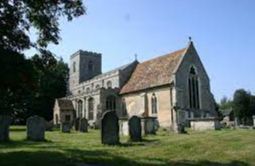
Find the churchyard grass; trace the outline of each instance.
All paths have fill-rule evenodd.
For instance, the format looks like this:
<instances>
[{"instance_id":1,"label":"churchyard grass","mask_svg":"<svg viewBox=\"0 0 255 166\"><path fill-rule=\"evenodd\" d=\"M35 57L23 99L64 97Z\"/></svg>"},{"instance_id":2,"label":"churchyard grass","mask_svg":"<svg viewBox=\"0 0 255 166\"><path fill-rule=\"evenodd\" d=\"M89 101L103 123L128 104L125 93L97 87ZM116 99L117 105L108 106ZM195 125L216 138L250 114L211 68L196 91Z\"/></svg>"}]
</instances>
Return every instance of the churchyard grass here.
<instances>
[{"instance_id":1,"label":"churchyard grass","mask_svg":"<svg viewBox=\"0 0 255 166\"><path fill-rule=\"evenodd\" d=\"M245 130L245 129L198 132L188 131L188 134L183 134L179 135L161 130L157 135L144 137L142 142L130 143L127 137L121 137L122 144L114 146L102 145L101 143L99 130L91 130L87 133L81 133L73 131L70 133L62 133L58 131L46 132L46 141L42 142L35 142L26 140L26 131L25 127L17 126L12 126L10 133L11 141L4 143L0 143L0 166L10 165L13 166L30 166L70 165L75 165L86 166L86 164L93 165L142 165L186 165L190 166L201 165L255 165L255 130Z\"/></svg>"}]
</instances>

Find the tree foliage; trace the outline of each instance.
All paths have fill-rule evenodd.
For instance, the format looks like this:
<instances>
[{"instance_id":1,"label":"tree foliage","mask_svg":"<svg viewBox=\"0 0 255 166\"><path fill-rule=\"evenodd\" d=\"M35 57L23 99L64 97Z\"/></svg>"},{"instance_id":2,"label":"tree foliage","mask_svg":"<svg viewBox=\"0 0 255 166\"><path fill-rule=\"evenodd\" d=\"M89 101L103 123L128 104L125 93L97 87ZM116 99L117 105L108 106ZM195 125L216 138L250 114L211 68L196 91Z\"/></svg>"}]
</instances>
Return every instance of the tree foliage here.
<instances>
[{"instance_id":1,"label":"tree foliage","mask_svg":"<svg viewBox=\"0 0 255 166\"><path fill-rule=\"evenodd\" d=\"M235 116L239 118L243 124L249 124L249 122L251 119L253 112L252 113L253 105L253 100L254 96L253 96L248 92L243 89L239 89L235 91L233 101L233 109L235 113Z\"/></svg>"},{"instance_id":2,"label":"tree foliage","mask_svg":"<svg viewBox=\"0 0 255 166\"><path fill-rule=\"evenodd\" d=\"M85 9L83 5L81 0L1 0L0 3L0 45L3 49L7 49L16 51L20 51L31 47L42 48L46 48L50 42L57 44L60 38L59 33L59 18L63 16L67 18L69 21L85 13ZM29 34L32 26L37 32L37 38L36 42L31 41Z\"/></svg>"},{"instance_id":3,"label":"tree foliage","mask_svg":"<svg viewBox=\"0 0 255 166\"><path fill-rule=\"evenodd\" d=\"M69 21L84 14L86 9L83 5L82 0L0 0L0 63L1 67L0 74L1 78L0 85L0 114L11 114L16 117L19 116L24 117L33 114L39 114L48 119L50 119L49 110L54 100L53 98L63 96L66 91L66 74L68 71L67 65L62 60L57 61L51 52L47 48L48 44L51 43L57 44L60 39L59 32L59 19L64 16ZM23 51L32 47L40 52L31 59L26 59L24 56ZM32 41L30 34L32 27L36 32L36 41Z\"/></svg>"}]
</instances>

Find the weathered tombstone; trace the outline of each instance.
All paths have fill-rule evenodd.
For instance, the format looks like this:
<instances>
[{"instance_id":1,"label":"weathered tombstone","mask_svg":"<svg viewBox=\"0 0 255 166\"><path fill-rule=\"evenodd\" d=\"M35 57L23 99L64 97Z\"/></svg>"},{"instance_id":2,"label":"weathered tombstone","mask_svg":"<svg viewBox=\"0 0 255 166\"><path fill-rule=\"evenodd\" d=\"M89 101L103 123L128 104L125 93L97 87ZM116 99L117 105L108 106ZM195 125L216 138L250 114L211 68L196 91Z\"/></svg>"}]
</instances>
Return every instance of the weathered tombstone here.
<instances>
[{"instance_id":1,"label":"weathered tombstone","mask_svg":"<svg viewBox=\"0 0 255 166\"><path fill-rule=\"evenodd\" d=\"M27 119L27 124L26 122L27 128L27 139L35 141L42 141L44 140L45 132L45 121L42 117L36 116L32 116Z\"/></svg>"},{"instance_id":2,"label":"weathered tombstone","mask_svg":"<svg viewBox=\"0 0 255 166\"><path fill-rule=\"evenodd\" d=\"M184 133L186 133L185 128L185 121L186 123L185 115L185 111L180 109L178 110L177 111L177 133L181 133L179 134Z\"/></svg>"},{"instance_id":3,"label":"weathered tombstone","mask_svg":"<svg viewBox=\"0 0 255 166\"><path fill-rule=\"evenodd\" d=\"M253 115L253 125L255 128L255 115Z\"/></svg>"},{"instance_id":4,"label":"weathered tombstone","mask_svg":"<svg viewBox=\"0 0 255 166\"><path fill-rule=\"evenodd\" d=\"M108 111L104 113L101 122L101 140L102 144L114 145L119 143L119 129L118 118L115 111Z\"/></svg>"},{"instance_id":5,"label":"weathered tombstone","mask_svg":"<svg viewBox=\"0 0 255 166\"><path fill-rule=\"evenodd\" d=\"M81 118L79 124L80 124L79 127L79 131L82 132L88 132L88 122L86 118Z\"/></svg>"},{"instance_id":6,"label":"weathered tombstone","mask_svg":"<svg viewBox=\"0 0 255 166\"><path fill-rule=\"evenodd\" d=\"M64 133L70 133L71 127L72 125L68 122L65 122L61 123L61 131Z\"/></svg>"},{"instance_id":7,"label":"weathered tombstone","mask_svg":"<svg viewBox=\"0 0 255 166\"><path fill-rule=\"evenodd\" d=\"M123 117L119 119L119 127L120 135L124 136L128 136L129 134L128 119L125 117L124 119Z\"/></svg>"},{"instance_id":8,"label":"weathered tombstone","mask_svg":"<svg viewBox=\"0 0 255 166\"><path fill-rule=\"evenodd\" d=\"M11 120L10 116L4 115L0 115L0 141L8 141L9 139L9 128L11 121Z\"/></svg>"},{"instance_id":9,"label":"weathered tombstone","mask_svg":"<svg viewBox=\"0 0 255 166\"><path fill-rule=\"evenodd\" d=\"M152 134L156 134L156 131L158 127L157 125L158 125L156 121L156 118L154 117L147 117L145 118L144 119L144 134L147 135Z\"/></svg>"},{"instance_id":10,"label":"weathered tombstone","mask_svg":"<svg viewBox=\"0 0 255 166\"><path fill-rule=\"evenodd\" d=\"M80 118L76 118L74 122L74 126L76 131L78 131L80 127Z\"/></svg>"},{"instance_id":11,"label":"weathered tombstone","mask_svg":"<svg viewBox=\"0 0 255 166\"><path fill-rule=\"evenodd\" d=\"M129 120L128 122L129 128L129 133L131 142L132 141L140 141L142 140L141 131L141 120L140 118L136 116L132 116Z\"/></svg>"}]
</instances>

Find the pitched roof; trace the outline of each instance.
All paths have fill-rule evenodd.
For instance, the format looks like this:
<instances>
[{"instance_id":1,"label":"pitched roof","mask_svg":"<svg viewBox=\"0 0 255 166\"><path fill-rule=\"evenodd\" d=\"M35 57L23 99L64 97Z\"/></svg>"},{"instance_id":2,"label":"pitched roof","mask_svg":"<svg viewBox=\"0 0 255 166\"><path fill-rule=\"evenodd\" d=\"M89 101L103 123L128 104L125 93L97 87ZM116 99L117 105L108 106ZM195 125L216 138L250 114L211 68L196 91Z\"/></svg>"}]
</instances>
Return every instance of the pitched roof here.
<instances>
[{"instance_id":1,"label":"pitched roof","mask_svg":"<svg viewBox=\"0 0 255 166\"><path fill-rule=\"evenodd\" d=\"M184 48L177 51L146 61L137 65L135 69L127 83L123 86L120 93L122 94L129 93L142 90L149 88L165 85L170 83L171 76L172 76L176 67L179 63L183 54L186 52L186 48Z\"/></svg>"},{"instance_id":2,"label":"pitched roof","mask_svg":"<svg viewBox=\"0 0 255 166\"><path fill-rule=\"evenodd\" d=\"M73 110L74 108L71 100L65 99L57 99L58 104L60 109L65 110Z\"/></svg>"}]
</instances>

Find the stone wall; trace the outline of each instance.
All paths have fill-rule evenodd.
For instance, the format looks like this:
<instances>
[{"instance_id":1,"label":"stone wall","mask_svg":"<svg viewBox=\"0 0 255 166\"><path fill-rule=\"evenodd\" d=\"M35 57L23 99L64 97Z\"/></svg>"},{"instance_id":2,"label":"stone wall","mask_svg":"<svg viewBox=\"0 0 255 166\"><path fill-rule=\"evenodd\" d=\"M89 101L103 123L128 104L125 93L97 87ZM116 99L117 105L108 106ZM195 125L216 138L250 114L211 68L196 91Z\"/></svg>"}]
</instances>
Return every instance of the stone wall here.
<instances>
[{"instance_id":1,"label":"stone wall","mask_svg":"<svg viewBox=\"0 0 255 166\"><path fill-rule=\"evenodd\" d=\"M166 87L157 88L153 89L149 89L140 93L128 94L123 95L122 98L125 99L127 112L128 112L128 116L130 117L134 115L139 116L146 114L146 116L157 117L160 126L169 128L171 125L171 111L170 111L172 107L170 103L170 86L166 86ZM153 114L152 112L151 105L151 98L153 94L154 93L157 99L157 114Z\"/></svg>"},{"instance_id":2,"label":"stone wall","mask_svg":"<svg viewBox=\"0 0 255 166\"><path fill-rule=\"evenodd\" d=\"M204 118L202 119L196 119L190 120L191 128L192 129L196 131L214 130L220 129L220 124L219 120L212 118Z\"/></svg>"}]
</instances>

